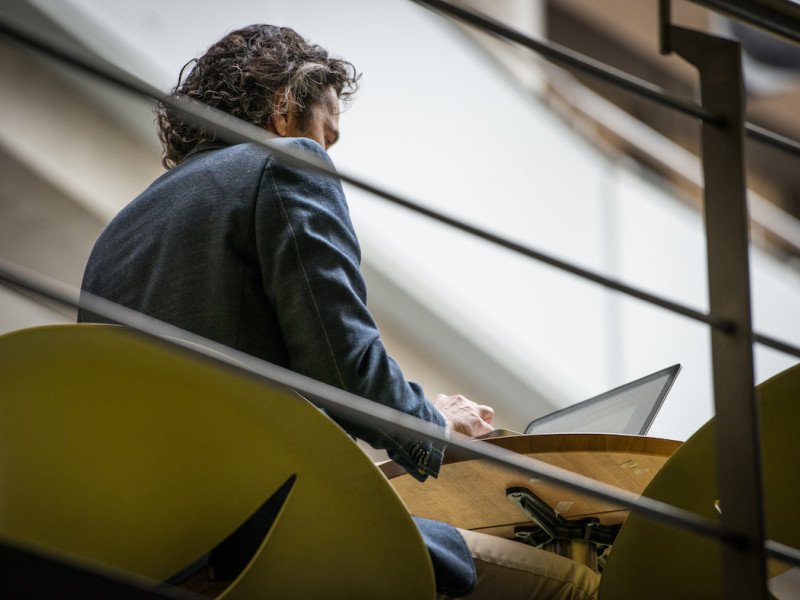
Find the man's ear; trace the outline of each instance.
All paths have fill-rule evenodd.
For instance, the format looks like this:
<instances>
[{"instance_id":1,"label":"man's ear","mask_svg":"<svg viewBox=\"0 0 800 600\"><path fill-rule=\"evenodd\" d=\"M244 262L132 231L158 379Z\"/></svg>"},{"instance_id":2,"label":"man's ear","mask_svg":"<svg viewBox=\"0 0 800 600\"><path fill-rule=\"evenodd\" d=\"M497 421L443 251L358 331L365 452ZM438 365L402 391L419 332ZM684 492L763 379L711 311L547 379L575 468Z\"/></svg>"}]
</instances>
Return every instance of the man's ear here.
<instances>
[{"instance_id":1,"label":"man's ear","mask_svg":"<svg viewBox=\"0 0 800 600\"><path fill-rule=\"evenodd\" d=\"M273 112L269 120L268 129L272 132L282 137L287 137L290 116L291 96L286 94L285 88L280 88L276 93L273 99Z\"/></svg>"}]
</instances>

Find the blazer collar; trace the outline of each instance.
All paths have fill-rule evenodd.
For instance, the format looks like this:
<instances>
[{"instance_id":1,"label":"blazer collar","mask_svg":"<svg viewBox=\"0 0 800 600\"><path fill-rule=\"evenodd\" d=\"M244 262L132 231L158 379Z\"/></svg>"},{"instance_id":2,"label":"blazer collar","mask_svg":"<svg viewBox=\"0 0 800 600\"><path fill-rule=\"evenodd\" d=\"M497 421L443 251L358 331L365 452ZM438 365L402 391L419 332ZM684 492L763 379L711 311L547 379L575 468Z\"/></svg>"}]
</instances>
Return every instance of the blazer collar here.
<instances>
[{"instance_id":1,"label":"blazer collar","mask_svg":"<svg viewBox=\"0 0 800 600\"><path fill-rule=\"evenodd\" d=\"M199 143L185 155L181 162L183 162L192 157L202 153L223 148L229 145L219 141L204 141Z\"/></svg>"}]
</instances>

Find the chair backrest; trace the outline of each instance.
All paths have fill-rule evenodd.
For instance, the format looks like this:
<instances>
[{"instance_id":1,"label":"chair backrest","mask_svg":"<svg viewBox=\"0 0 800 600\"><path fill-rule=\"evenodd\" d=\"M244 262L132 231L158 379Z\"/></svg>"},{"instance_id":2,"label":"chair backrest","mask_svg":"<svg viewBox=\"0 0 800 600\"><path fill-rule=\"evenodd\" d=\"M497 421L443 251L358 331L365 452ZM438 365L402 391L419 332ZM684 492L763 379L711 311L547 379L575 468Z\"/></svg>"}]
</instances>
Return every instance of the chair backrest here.
<instances>
[{"instance_id":1,"label":"chair backrest","mask_svg":"<svg viewBox=\"0 0 800 600\"><path fill-rule=\"evenodd\" d=\"M226 538L294 474L297 479L276 521L250 564L223 595L232 598L328 597L433 598L435 589L429 556L416 527L394 490L357 445L332 421L302 398L204 358L137 335L121 327L98 325L63 325L22 330L0 337L0 537L54 549L157 580L164 580L190 565Z\"/></svg>"},{"instance_id":2,"label":"chair backrest","mask_svg":"<svg viewBox=\"0 0 800 600\"><path fill-rule=\"evenodd\" d=\"M723 597L720 545L716 541L657 523L634 513L628 518L615 541L602 577L598 597L603 600L699 598L714 599ZM800 500L800 487L796 482L800 468L800 454L796 442L800 424L800 365L786 371L759 385L757 391L761 411L762 433L763 483L767 537L795 548L800 547L800 521L796 516ZM713 448L714 423L713 418L680 447L657 474L645 490L644 495L688 510L709 519L719 520ZM771 563L771 575L776 575L789 567Z\"/></svg>"}]
</instances>

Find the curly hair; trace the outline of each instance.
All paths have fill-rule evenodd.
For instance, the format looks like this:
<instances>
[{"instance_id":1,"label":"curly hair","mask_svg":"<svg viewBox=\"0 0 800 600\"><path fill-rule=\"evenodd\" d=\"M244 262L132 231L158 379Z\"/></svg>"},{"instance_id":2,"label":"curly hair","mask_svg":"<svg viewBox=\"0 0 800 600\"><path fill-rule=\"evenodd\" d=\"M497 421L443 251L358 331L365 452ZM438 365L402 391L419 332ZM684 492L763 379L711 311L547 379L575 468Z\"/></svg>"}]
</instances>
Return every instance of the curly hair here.
<instances>
[{"instance_id":1,"label":"curly hair","mask_svg":"<svg viewBox=\"0 0 800 600\"><path fill-rule=\"evenodd\" d=\"M275 105L276 93L290 101L289 109L295 113L301 126L305 125L310 117L312 107L324 100L329 88L333 88L341 100L346 100L356 92L360 76L352 64L341 59L331 57L324 48L310 43L290 28L267 25L253 25L231 32L211 47L202 57L189 61L181 71L177 85L173 90L263 128L267 127L270 119L279 107ZM162 102L156 108L159 137L164 147L163 166L168 169L173 167L200 142L212 140L213 135L181 118ZM194 63L185 81L182 73Z\"/></svg>"}]
</instances>

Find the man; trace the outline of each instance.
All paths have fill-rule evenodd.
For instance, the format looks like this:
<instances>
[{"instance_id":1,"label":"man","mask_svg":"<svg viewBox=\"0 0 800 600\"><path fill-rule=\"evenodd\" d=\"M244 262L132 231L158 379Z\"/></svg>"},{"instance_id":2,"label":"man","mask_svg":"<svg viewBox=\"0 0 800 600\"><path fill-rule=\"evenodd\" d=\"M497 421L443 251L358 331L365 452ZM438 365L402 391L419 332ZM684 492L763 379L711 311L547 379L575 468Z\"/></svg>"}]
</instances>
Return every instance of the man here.
<instances>
[{"instance_id":1,"label":"man","mask_svg":"<svg viewBox=\"0 0 800 600\"><path fill-rule=\"evenodd\" d=\"M459 433L477 436L492 430L493 410L460 396L439 395L428 401L419 385L406 381L397 365L387 354L366 304L366 288L359 270L360 252L339 180L285 164L256 144L226 146L161 105L158 120L167 171L110 223L95 245L84 276L83 289L208 338ZM333 167L326 151L339 139L339 103L355 93L359 77L351 63L335 58L288 29L259 24L233 32L211 47L175 90L276 134L278 146L301 151ZM482 579L522 571L526 598L545 581L565 597L585 597L597 587L596 575L574 563L510 541L465 532L472 552L467 552L462 534L447 525L417 520L434 562L440 592L463 596L474 584L474 564L479 566L477 593L498 589L498 583ZM378 428L341 423L347 431L386 453L420 481L439 472L444 448L416 435L401 439ZM514 565L501 564L496 552L516 556ZM534 570L537 588L524 579Z\"/></svg>"}]
</instances>

